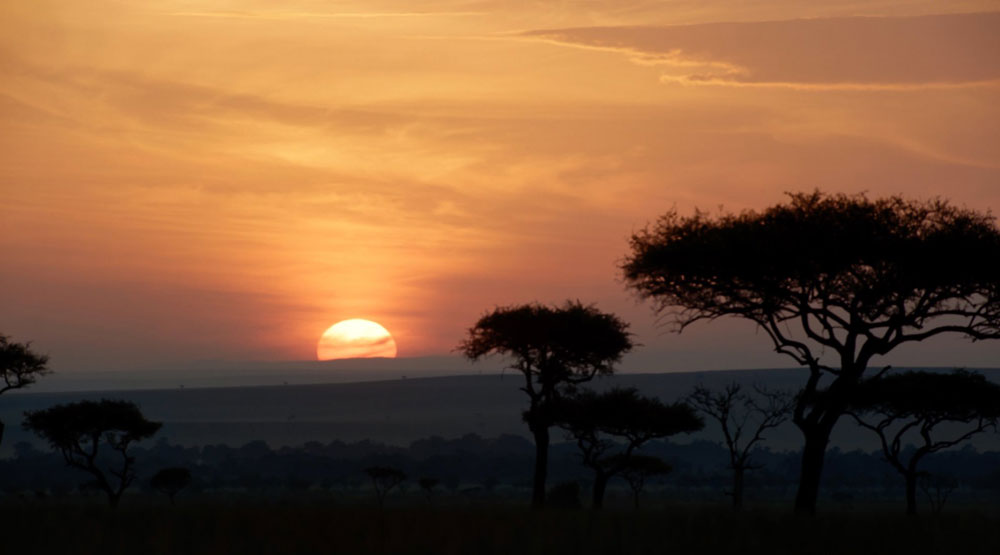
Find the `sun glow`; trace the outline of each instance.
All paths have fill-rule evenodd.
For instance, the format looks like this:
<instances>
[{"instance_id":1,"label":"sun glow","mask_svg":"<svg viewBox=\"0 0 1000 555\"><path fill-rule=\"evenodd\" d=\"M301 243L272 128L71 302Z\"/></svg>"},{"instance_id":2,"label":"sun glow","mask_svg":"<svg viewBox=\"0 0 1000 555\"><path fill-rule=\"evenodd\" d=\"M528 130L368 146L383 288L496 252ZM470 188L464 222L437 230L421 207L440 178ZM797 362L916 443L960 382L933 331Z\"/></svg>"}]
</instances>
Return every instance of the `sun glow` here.
<instances>
[{"instance_id":1,"label":"sun glow","mask_svg":"<svg viewBox=\"0 0 1000 555\"><path fill-rule=\"evenodd\" d=\"M317 348L317 360L327 360L351 358L373 358L378 357L395 358L397 354L397 346L391 334L381 325L372 321L361 319L350 319L336 323L325 331L320 338Z\"/></svg>"}]
</instances>

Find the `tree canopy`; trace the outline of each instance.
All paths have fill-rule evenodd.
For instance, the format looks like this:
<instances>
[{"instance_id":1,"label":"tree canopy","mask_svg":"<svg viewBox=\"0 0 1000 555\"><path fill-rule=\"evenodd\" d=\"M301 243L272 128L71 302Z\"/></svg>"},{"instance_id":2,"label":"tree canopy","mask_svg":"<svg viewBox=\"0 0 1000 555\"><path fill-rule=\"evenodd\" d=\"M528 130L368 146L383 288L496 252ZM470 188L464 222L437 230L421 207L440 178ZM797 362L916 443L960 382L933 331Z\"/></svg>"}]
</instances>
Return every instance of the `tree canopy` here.
<instances>
[{"instance_id":1,"label":"tree canopy","mask_svg":"<svg viewBox=\"0 0 1000 555\"><path fill-rule=\"evenodd\" d=\"M128 454L129 444L152 436L161 428L161 423L147 420L135 404L125 401L104 399L100 401L84 401L54 406L48 409L25 412L24 427L47 440L56 449L61 452L67 465L89 472L95 479L96 485L106 493L112 506L117 506L120 497L135 478L133 466L135 458ZM108 463L101 457L100 448L102 441L121 456L118 465Z\"/></svg>"},{"instance_id":2,"label":"tree canopy","mask_svg":"<svg viewBox=\"0 0 1000 555\"><path fill-rule=\"evenodd\" d=\"M551 307L535 303L509 307L499 307L481 317L468 333L468 338L458 346L465 356L473 360L494 354L505 355L514 358L513 369L523 372L529 380L524 387L528 393L547 391L563 385L570 385L585 382L597 375L611 374L614 365L633 347L627 324L616 316L578 302L566 302L562 307Z\"/></svg>"},{"instance_id":3,"label":"tree canopy","mask_svg":"<svg viewBox=\"0 0 1000 555\"><path fill-rule=\"evenodd\" d=\"M790 194L788 202L764 210L712 215L702 212L686 217L673 210L631 238L631 251L622 266L626 284L641 297L655 302L655 310L680 330L695 322L733 316L751 320L768 335L776 349L810 370L809 376L792 418L806 438L797 507L800 512L814 512L825 449L831 432L873 358L883 356L904 343L921 341L947 333L960 334L975 340L1000 338L1000 232L992 215L952 205L943 200L915 201L896 196L870 200L866 195L830 195L818 192Z\"/></svg>"}]
</instances>

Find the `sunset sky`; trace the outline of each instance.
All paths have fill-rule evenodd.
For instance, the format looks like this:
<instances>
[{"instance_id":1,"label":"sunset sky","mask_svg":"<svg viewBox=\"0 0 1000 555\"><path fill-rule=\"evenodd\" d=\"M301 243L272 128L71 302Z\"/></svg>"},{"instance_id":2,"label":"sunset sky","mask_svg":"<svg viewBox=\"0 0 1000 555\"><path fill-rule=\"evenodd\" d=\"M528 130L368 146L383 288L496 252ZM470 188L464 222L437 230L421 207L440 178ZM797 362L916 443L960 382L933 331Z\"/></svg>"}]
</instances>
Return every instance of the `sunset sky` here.
<instances>
[{"instance_id":1,"label":"sunset sky","mask_svg":"<svg viewBox=\"0 0 1000 555\"><path fill-rule=\"evenodd\" d=\"M367 318L391 330L401 357L450 354L477 317L495 305L580 299L626 318L642 342L640 371L791 366L747 323L699 325L679 336L658 331L651 310L624 289L617 266L626 253L628 236L667 210L763 208L798 190L942 197L972 208L1000 212L1000 3L956 0L751 0L564 0L169 1L41 0L0 5L0 332L35 344L60 372L159 366L206 360L312 360L322 331L341 319ZM1000 345L945 340L901 352L901 363L1000 366Z\"/></svg>"}]
</instances>

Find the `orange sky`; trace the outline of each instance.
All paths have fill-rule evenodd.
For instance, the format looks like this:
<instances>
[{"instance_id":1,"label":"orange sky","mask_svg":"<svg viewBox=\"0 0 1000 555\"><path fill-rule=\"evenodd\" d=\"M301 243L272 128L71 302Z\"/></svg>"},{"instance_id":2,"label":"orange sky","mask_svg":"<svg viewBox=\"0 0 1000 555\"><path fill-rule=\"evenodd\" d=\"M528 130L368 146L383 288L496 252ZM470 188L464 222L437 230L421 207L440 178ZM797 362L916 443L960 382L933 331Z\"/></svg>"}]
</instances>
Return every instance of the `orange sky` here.
<instances>
[{"instance_id":1,"label":"orange sky","mask_svg":"<svg viewBox=\"0 0 1000 555\"><path fill-rule=\"evenodd\" d=\"M722 323L676 336L657 333L649 310L624 291L616 270L630 233L669 208L757 208L781 201L783 191L809 189L945 197L978 209L1000 210L1000 17L1000 1L663 1L595 0L547 2L475 0L78 2L41 0L0 5L0 305L0 330L51 354L55 369L116 368L209 359L281 360L314 358L317 337L331 324L346 317L375 319L394 333L401 357L448 353L482 311L497 304L579 298L632 320L645 351L661 358L650 370L786 365L750 327ZM946 341L910 354L920 362L997 366L1000 347Z\"/></svg>"}]
</instances>

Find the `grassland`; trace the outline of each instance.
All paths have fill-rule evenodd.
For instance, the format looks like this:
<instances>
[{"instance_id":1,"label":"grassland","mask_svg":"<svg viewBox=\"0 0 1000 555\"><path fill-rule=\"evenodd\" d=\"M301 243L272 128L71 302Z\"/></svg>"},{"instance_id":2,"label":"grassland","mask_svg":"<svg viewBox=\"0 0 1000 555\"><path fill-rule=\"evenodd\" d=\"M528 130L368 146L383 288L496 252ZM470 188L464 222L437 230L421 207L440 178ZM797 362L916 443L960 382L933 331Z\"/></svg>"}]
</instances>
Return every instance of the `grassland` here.
<instances>
[{"instance_id":1,"label":"grassland","mask_svg":"<svg viewBox=\"0 0 1000 555\"><path fill-rule=\"evenodd\" d=\"M911 519L878 509L826 514L813 518L794 517L784 509L761 509L735 514L723 507L686 504L640 510L556 510L534 511L515 504L389 507L382 512L371 506L313 499L210 498L180 500L175 507L160 499L129 499L114 513L95 500L0 501L0 521L4 531L0 552L14 554L209 554L364 554L607 554L630 553L713 554L717 553L818 554L932 554L994 555L1000 552L1000 517L991 511L964 508L936 517Z\"/></svg>"}]
</instances>

